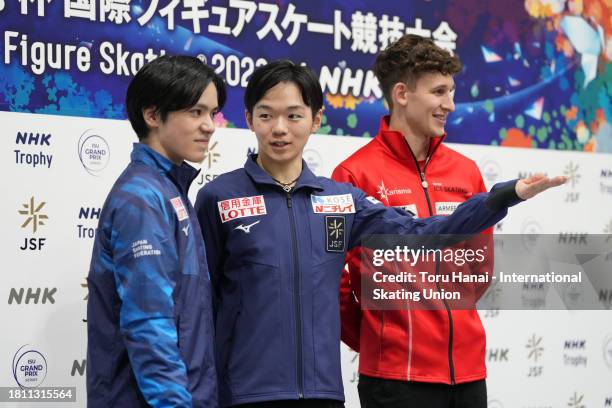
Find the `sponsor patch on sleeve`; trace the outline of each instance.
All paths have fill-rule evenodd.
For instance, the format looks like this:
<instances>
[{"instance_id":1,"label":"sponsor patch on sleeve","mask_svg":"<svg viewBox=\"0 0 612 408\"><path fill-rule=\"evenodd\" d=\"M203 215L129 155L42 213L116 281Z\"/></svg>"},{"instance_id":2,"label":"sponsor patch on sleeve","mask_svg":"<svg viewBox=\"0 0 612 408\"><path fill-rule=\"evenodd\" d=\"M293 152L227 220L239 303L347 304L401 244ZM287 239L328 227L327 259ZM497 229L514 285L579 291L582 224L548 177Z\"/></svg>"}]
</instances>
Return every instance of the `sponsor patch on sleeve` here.
<instances>
[{"instance_id":1,"label":"sponsor patch on sleeve","mask_svg":"<svg viewBox=\"0 0 612 408\"><path fill-rule=\"evenodd\" d=\"M188 212L187 211L180 196L178 196L171 199L170 200L170 201L177 215L179 221L182 221L189 218Z\"/></svg>"},{"instance_id":2,"label":"sponsor patch on sleeve","mask_svg":"<svg viewBox=\"0 0 612 408\"><path fill-rule=\"evenodd\" d=\"M408 205L404 205L396 206L396 208L400 208L412 214L414 217L418 217L418 213L417 209L416 204L406 204Z\"/></svg>"},{"instance_id":3,"label":"sponsor patch on sleeve","mask_svg":"<svg viewBox=\"0 0 612 408\"><path fill-rule=\"evenodd\" d=\"M326 252L344 252L345 248L345 216L325 216L326 234Z\"/></svg>"},{"instance_id":4,"label":"sponsor patch on sleeve","mask_svg":"<svg viewBox=\"0 0 612 408\"><path fill-rule=\"evenodd\" d=\"M323 196L315 195L311 195L311 201L314 213L339 214L355 213L355 208L353 198L351 194L345 194L341 195L329 195Z\"/></svg>"},{"instance_id":5,"label":"sponsor patch on sleeve","mask_svg":"<svg viewBox=\"0 0 612 408\"><path fill-rule=\"evenodd\" d=\"M448 215L452 214L461 203L462 202L436 202L435 206L436 208L436 214L439 215Z\"/></svg>"},{"instance_id":6,"label":"sponsor patch on sleeve","mask_svg":"<svg viewBox=\"0 0 612 408\"><path fill-rule=\"evenodd\" d=\"M265 215L267 214L265 202L263 195L257 195L259 196L244 197L228 199L217 202L219 213L222 223L223 223L240 218Z\"/></svg>"}]
</instances>

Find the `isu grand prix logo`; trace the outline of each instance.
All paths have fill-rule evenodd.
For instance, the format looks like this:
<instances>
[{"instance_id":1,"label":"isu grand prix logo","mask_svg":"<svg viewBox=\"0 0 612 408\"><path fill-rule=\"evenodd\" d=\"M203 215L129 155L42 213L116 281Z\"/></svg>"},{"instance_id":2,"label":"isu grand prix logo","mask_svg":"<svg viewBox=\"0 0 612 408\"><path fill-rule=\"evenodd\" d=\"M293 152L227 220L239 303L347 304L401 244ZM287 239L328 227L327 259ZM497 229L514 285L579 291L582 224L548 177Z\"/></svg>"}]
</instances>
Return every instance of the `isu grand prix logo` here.
<instances>
[{"instance_id":1,"label":"isu grand prix logo","mask_svg":"<svg viewBox=\"0 0 612 408\"><path fill-rule=\"evenodd\" d=\"M90 174L96 176L107 167L110 157L110 152L108 144L103 137L95 133L92 129L87 129L81 136L78 142L78 156L85 170Z\"/></svg>"},{"instance_id":2,"label":"isu grand prix logo","mask_svg":"<svg viewBox=\"0 0 612 408\"><path fill-rule=\"evenodd\" d=\"M13 377L20 388L34 388L39 386L44 382L47 372L47 363L46 359L42 353L30 347L26 344L19 349L14 355L12 364L13 370Z\"/></svg>"}]
</instances>

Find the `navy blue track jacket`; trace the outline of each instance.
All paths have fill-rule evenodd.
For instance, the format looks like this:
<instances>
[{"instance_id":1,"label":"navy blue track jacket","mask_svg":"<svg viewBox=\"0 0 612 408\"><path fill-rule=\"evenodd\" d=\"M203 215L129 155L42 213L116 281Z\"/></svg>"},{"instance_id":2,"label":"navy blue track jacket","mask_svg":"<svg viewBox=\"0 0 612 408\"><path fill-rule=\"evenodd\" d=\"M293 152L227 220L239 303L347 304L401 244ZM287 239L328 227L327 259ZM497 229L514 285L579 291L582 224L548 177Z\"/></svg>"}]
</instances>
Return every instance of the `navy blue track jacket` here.
<instances>
[{"instance_id":1,"label":"navy blue track jacket","mask_svg":"<svg viewBox=\"0 0 612 408\"><path fill-rule=\"evenodd\" d=\"M480 232L506 216L507 207L520 201L514 192L514 181L494 187L495 192L480 194L460 205L452 215L418 219L403 210L386 207L349 184L314 176L304 162L302 173L293 190L288 194L257 164L253 155L246 162L244 168L222 175L206 185L198 194L195 207L206 242L207 258L217 298L216 331L217 363L221 406L287 399L327 399L344 400L341 372L340 344L339 284L347 250L359 244L363 237L374 234L455 234Z\"/></svg>"},{"instance_id":2,"label":"navy blue track jacket","mask_svg":"<svg viewBox=\"0 0 612 408\"><path fill-rule=\"evenodd\" d=\"M217 380L215 371L211 289L204 244L195 213L187 197L187 189L198 172L184 163L180 168L144 144L134 144L131 162L115 183L103 207L95 240L88 281L89 293L88 307L87 398L89 407L217 407Z\"/></svg>"}]
</instances>

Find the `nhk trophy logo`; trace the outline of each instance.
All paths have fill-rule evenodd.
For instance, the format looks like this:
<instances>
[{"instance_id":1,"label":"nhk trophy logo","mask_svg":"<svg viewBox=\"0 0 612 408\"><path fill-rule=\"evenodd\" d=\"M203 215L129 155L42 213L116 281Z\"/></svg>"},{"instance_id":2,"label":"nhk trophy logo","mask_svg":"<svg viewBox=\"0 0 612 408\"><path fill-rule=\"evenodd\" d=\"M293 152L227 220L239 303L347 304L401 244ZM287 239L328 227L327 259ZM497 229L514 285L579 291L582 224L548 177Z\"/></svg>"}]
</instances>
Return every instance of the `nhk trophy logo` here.
<instances>
[{"instance_id":1,"label":"nhk trophy logo","mask_svg":"<svg viewBox=\"0 0 612 408\"><path fill-rule=\"evenodd\" d=\"M26 344L19 349L15 354L13 358L13 377L20 388L34 388L39 386L44 382L47 372L47 363L46 359L42 353L30 347Z\"/></svg>"}]
</instances>

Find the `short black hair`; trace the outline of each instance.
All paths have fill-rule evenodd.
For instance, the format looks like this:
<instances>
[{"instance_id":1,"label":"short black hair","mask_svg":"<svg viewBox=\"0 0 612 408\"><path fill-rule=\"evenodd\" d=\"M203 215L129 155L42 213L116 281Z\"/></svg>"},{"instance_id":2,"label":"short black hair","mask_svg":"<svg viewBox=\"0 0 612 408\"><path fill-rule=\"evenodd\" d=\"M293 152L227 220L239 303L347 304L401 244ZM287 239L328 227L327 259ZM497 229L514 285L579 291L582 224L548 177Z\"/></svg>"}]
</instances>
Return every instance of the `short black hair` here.
<instances>
[{"instance_id":1,"label":"short black hair","mask_svg":"<svg viewBox=\"0 0 612 408\"><path fill-rule=\"evenodd\" d=\"M323 105L323 98L322 89L318 79L314 72L308 67L295 64L289 60L285 59L273 61L256 69L253 73L248 83L244 96L244 103L247 111L252 115L254 107L259 100L263 98L267 91L282 82L290 82L295 84L300 90L303 101L311 109L313 118Z\"/></svg>"},{"instance_id":2,"label":"short black hair","mask_svg":"<svg viewBox=\"0 0 612 408\"><path fill-rule=\"evenodd\" d=\"M221 77L216 74L213 69L197 58L189 56L173 56L163 55L149 62L140 69L134 77L128 87L126 97L126 106L128 117L132 127L138 136L139 140L146 138L150 130L143 117L143 109L154 107L164 122L170 112L189 109L197 103L205 89L211 82L215 84L218 100L218 110L221 110L226 100L226 94L225 85Z\"/></svg>"}]
</instances>

